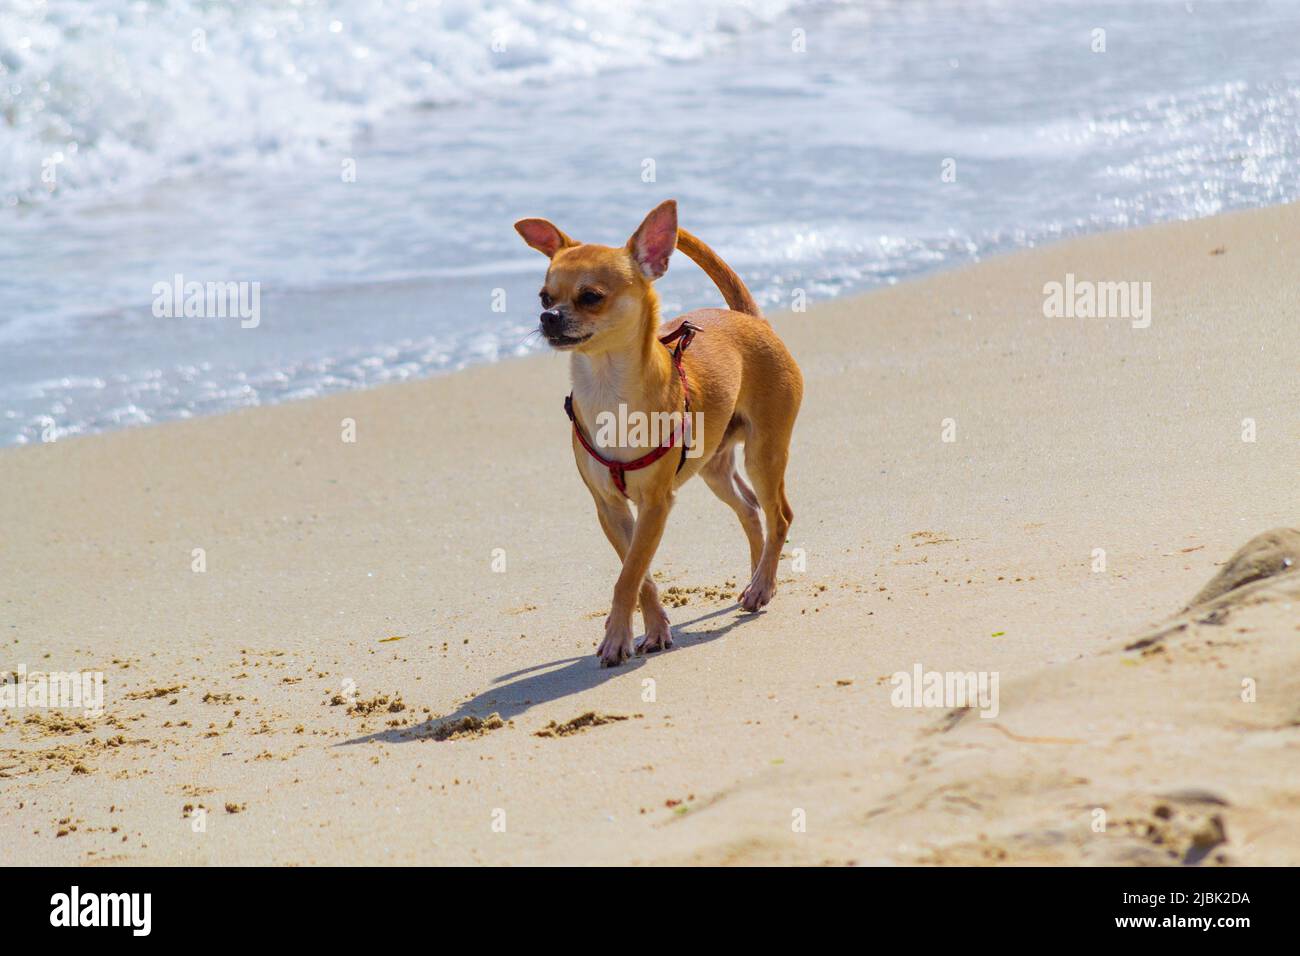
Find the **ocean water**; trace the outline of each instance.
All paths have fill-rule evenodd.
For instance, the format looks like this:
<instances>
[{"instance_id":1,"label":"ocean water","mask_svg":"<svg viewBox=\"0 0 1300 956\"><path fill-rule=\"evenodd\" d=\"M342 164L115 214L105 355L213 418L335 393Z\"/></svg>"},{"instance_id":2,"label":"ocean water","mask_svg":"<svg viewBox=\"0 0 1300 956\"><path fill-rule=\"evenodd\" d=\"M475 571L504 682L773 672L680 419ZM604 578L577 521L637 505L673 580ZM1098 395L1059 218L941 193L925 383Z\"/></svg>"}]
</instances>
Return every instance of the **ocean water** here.
<instances>
[{"instance_id":1,"label":"ocean water","mask_svg":"<svg viewBox=\"0 0 1300 956\"><path fill-rule=\"evenodd\" d=\"M797 289L812 302L1058 237L1295 200L1300 192L1300 3L1043 0L868 0L860 3L694 0L362 0L328 3L305 0L9 0L0 6L0 444L25 443L400 380L532 352L543 259L520 243L510 224L524 215L545 215L580 240L621 243L655 203L676 196L683 224L720 250L768 309L788 308ZM176 282L239 283L258 305L255 319L169 314L158 300ZM690 263L676 259L661 287L669 310L718 303L718 294Z\"/></svg>"}]
</instances>

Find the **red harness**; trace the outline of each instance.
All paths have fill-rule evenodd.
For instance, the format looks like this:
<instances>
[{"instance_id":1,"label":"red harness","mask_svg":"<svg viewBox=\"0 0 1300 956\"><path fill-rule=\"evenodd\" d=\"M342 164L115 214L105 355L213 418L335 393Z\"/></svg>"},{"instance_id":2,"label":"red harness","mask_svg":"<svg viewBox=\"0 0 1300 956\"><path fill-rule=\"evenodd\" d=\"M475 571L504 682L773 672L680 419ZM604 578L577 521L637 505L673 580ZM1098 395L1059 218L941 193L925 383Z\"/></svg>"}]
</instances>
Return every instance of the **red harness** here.
<instances>
[{"instance_id":1,"label":"red harness","mask_svg":"<svg viewBox=\"0 0 1300 956\"><path fill-rule=\"evenodd\" d=\"M577 421L573 408L573 397L571 392L564 404L566 413L573 424L574 433L580 443L590 456L608 469L615 484L624 497L628 497L624 473L645 468L659 460L676 445L677 433L671 435L667 444L655 448L647 454L632 461L624 462L608 458L602 455L585 436ZM681 380L684 396L684 413L682 429L684 429L690 413L690 397L689 386L682 362L683 355L699 328L685 320L677 329L658 340L667 347L676 340L677 344L672 350L672 360ZM679 473L687 459L687 447L683 441L680 461L677 469Z\"/></svg>"}]
</instances>

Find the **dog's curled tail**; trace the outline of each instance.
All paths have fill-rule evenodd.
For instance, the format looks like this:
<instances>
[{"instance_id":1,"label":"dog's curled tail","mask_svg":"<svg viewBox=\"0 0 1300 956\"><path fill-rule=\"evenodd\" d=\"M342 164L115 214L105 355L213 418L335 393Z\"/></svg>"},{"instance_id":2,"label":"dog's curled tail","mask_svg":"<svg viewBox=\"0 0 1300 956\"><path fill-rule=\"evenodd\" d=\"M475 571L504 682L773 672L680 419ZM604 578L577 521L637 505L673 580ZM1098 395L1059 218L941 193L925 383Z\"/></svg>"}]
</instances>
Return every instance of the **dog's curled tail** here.
<instances>
[{"instance_id":1,"label":"dog's curled tail","mask_svg":"<svg viewBox=\"0 0 1300 956\"><path fill-rule=\"evenodd\" d=\"M733 310L762 318L760 310L743 281L711 248L689 232L679 227L677 233L677 247L698 265L711 279L722 294L728 307Z\"/></svg>"}]
</instances>

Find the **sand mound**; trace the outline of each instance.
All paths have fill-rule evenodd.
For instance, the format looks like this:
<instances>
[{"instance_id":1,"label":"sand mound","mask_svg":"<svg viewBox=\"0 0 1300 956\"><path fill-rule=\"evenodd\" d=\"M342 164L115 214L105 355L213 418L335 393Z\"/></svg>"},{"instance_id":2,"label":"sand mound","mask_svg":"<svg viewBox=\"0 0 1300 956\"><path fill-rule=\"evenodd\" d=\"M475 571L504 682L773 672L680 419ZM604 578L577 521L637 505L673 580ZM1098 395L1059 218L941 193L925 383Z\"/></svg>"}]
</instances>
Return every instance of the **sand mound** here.
<instances>
[{"instance_id":1,"label":"sand mound","mask_svg":"<svg viewBox=\"0 0 1300 956\"><path fill-rule=\"evenodd\" d=\"M437 725L426 737L437 741L459 740L480 737L494 730L507 726L498 713L493 713L485 718L470 715L457 720L450 720Z\"/></svg>"},{"instance_id":2,"label":"sand mound","mask_svg":"<svg viewBox=\"0 0 1300 956\"><path fill-rule=\"evenodd\" d=\"M1300 597L1300 576L1294 573L1300 565L1300 529L1279 528L1257 535L1240 548L1184 609L1168 623L1125 646L1125 651L1144 650L1156 646L1172 635L1188 631L1191 625L1224 625L1232 614L1247 606Z\"/></svg>"},{"instance_id":3,"label":"sand mound","mask_svg":"<svg viewBox=\"0 0 1300 956\"><path fill-rule=\"evenodd\" d=\"M1300 529L1279 528L1254 537L1228 560L1187 606L1155 630L1091 655L1037 669L1003 674L998 719L984 719L973 709L956 709L921 726L901 772L865 812L845 804L843 854L858 861L943 865L1065 865L1220 866L1288 859L1299 781L1292 760L1300 718L1296 708L1300 626L1293 609L1300 595ZM832 803L834 781L826 781L820 800ZM755 850L762 861L775 861L777 853Z\"/></svg>"},{"instance_id":4,"label":"sand mound","mask_svg":"<svg viewBox=\"0 0 1300 956\"><path fill-rule=\"evenodd\" d=\"M1210 604L1229 594L1248 586L1284 574L1293 573L1300 565L1300 529L1278 528L1259 534L1241 547L1215 576L1194 598L1189 608Z\"/></svg>"},{"instance_id":5,"label":"sand mound","mask_svg":"<svg viewBox=\"0 0 1300 956\"><path fill-rule=\"evenodd\" d=\"M534 736L546 738L570 736L583 731L591 727L599 726L628 719L627 715L603 714L590 711L561 724L551 720L544 729L535 732Z\"/></svg>"}]
</instances>

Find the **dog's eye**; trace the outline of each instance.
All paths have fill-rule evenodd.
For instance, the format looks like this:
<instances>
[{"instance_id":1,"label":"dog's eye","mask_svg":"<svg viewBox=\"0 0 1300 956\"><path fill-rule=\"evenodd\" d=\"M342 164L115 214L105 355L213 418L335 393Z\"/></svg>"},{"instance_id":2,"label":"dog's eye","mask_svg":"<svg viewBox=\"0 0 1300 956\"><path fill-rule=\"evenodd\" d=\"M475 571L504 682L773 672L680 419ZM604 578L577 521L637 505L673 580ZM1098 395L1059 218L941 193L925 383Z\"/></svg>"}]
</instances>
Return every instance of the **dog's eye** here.
<instances>
[{"instance_id":1,"label":"dog's eye","mask_svg":"<svg viewBox=\"0 0 1300 956\"><path fill-rule=\"evenodd\" d=\"M603 300L604 296L603 294L592 290L588 290L581 293L578 300L580 305L590 307L597 305Z\"/></svg>"},{"instance_id":2,"label":"dog's eye","mask_svg":"<svg viewBox=\"0 0 1300 956\"><path fill-rule=\"evenodd\" d=\"M550 308L553 304L554 301L547 291L543 289L539 293L539 297L543 308Z\"/></svg>"}]
</instances>

